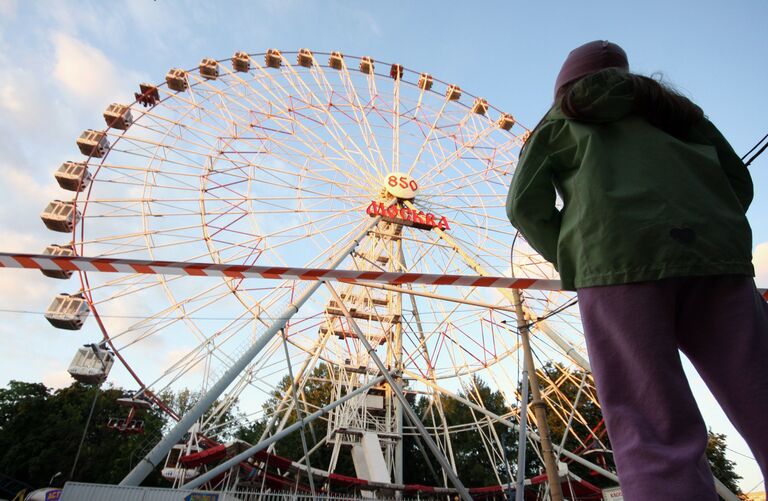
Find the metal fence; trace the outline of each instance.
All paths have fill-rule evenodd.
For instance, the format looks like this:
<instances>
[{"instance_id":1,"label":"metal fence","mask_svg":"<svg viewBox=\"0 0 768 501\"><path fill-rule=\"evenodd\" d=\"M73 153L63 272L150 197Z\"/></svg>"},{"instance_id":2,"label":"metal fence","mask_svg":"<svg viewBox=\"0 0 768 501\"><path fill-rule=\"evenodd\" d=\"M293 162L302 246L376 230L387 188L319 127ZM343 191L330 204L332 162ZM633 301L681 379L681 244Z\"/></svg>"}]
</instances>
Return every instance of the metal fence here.
<instances>
[{"instance_id":1,"label":"metal fence","mask_svg":"<svg viewBox=\"0 0 768 501\"><path fill-rule=\"evenodd\" d=\"M313 495L304 493L284 492L263 492L259 490L249 490L221 492L149 487L134 487L100 484L94 484L75 482L67 482L63 490L60 501L99 501L103 500L116 501L264 501L310 501L314 500L349 501L395 500L391 497L363 497L352 495L317 493ZM422 497L420 498L399 498L399 501L412 501L430 499Z\"/></svg>"}]
</instances>

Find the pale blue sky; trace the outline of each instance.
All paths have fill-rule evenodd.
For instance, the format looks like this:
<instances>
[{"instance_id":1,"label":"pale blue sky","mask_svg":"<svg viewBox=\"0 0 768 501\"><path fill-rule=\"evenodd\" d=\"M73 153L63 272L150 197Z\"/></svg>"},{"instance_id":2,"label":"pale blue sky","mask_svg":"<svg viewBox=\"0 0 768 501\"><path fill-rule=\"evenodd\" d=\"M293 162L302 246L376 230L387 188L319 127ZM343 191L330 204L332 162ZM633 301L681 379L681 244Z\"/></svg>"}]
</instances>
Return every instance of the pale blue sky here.
<instances>
[{"instance_id":1,"label":"pale blue sky","mask_svg":"<svg viewBox=\"0 0 768 501\"><path fill-rule=\"evenodd\" d=\"M140 81L162 81L169 67L195 67L202 57L228 58L236 51L262 52L273 46L287 51L306 47L318 51L337 51L400 64L456 84L517 117L524 125L533 126L551 102L554 77L569 49L596 38L615 41L626 49L632 69L645 74L661 72L674 86L699 104L741 155L768 131L768 116L765 20L768 16L768 4L763 0L740 1L550 2L378 2L277 0L264 2L184 2L171 0L119 2L37 2L0 0L0 173L5 182L0 183L0 223L5 231L1 250L36 252L51 240L37 217L45 203L60 194L51 174L61 161L76 154L74 139L84 128L101 127L103 108L112 101L129 102ZM12 378L63 384L62 373L81 337L52 329L39 316L2 313L0 331L0 385ZM4 272L0 277L0 308L42 311L61 285L27 272ZM768 153L752 165L756 196L749 214L756 245L767 242L759 251L762 286L768 285ZM708 423L717 431L727 433L732 450L748 451L700 383L694 385ZM731 453L745 479L742 488L749 489L760 480L754 463Z\"/></svg>"}]
</instances>

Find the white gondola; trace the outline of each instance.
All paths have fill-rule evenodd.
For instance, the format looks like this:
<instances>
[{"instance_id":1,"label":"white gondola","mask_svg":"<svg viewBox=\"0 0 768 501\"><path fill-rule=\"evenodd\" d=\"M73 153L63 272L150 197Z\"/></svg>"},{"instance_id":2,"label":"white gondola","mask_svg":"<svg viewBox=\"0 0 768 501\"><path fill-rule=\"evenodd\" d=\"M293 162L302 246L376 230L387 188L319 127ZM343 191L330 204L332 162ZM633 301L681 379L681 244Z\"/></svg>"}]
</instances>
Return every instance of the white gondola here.
<instances>
[{"instance_id":1,"label":"white gondola","mask_svg":"<svg viewBox=\"0 0 768 501\"><path fill-rule=\"evenodd\" d=\"M516 122L513 116L507 113L502 113L497 123L499 127L503 129L508 131L514 126Z\"/></svg>"},{"instance_id":2,"label":"white gondola","mask_svg":"<svg viewBox=\"0 0 768 501\"><path fill-rule=\"evenodd\" d=\"M339 52L332 52L329 58L328 65L332 68L340 71L343 67L343 55Z\"/></svg>"},{"instance_id":3,"label":"white gondola","mask_svg":"<svg viewBox=\"0 0 768 501\"><path fill-rule=\"evenodd\" d=\"M489 106L487 100L480 98L476 98L473 103L472 112L476 114L485 115L487 111Z\"/></svg>"},{"instance_id":4,"label":"white gondola","mask_svg":"<svg viewBox=\"0 0 768 501\"><path fill-rule=\"evenodd\" d=\"M174 445L166 458L165 464L160 474L166 479L170 481L179 480L188 480L197 477L200 473L200 468L185 468L180 462L180 457L199 452L201 449L197 446L183 443Z\"/></svg>"},{"instance_id":5,"label":"white gondola","mask_svg":"<svg viewBox=\"0 0 768 501\"><path fill-rule=\"evenodd\" d=\"M366 74L373 74L375 67L374 62L372 58L368 56L363 56L360 61L359 70Z\"/></svg>"},{"instance_id":6,"label":"white gondola","mask_svg":"<svg viewBox=\"0 0 768 501\"><path fill-rule=\"evenodd\" d=\"M314 62L313 54L310 50L306 48L301 48L297 56L297 64L303 67L307 67L308 68L313 66Z\"/></svg>"},{"instance_id":7,"label":"white gondola","mask_svg":"<svg viewBox=\"0 0 768 501\"><path fill-rule=\"evenodd\" d=\"M45 318L55 327L68 330L79 330L89 315L90 310L87 301L80 295L71 295L63 293L56 296L51 304L46 311Z\"/></svg>"},{"instance_id":8,"label":"white gondola","mask_svg":"<svg viewBox=\"0 0 768 501\"><path fill-rule=\"evenodd\" d=\"M69 191L83 191L90 183L92 178L86 163L80 162L66 161L57 170L54 175L60 187Z\"/></svg>"},{"instance_id":9,"label":"white gondola","mask_svg":"<svg viewBox=\"0 0 768 501\"><path fill-rule=\"evenodd\" d=\"M77 144L82 154L86 156L90 156L100 158L106 154L110 146L110 145L105 132L89 129L84 131L77 140Z\"/></svg>"},{"instance_id":10,"label":"white gondola","mask_svg":"<svg viewBox=\"0 0 768 501\"><path fill-rule=\"evenodd\" d=\"M446 91L446 98L453 101L455 100L459 100L461 96L461 90L459 86L451 84L452 85L449 85Z\"/></svg>"},{"instance_id":11,"label":"white gondola","mask_svg":"<svg viewBox=\"0 0 768 501\"><path fill-rule=\"evenodd\" d=\"M235 53L232 59L232 63L234 71L242 72L246 72L250 71L250 58L247 52L240 51Z\"/></svg>"},{"instance_id":12,"label":"white gondola","mask_svg":"<svg viewBox=\"0 0 768 501\"><path fill-rule=\"evenodd\" d=\"M200 73L203 78L210 80L216 80L219 76L219 70L218 63L215 59L209 58L203 58L200 63L199 68Z\"/></svg>"},{"instance_id":13,"label":"white gondola","mask_svg":"<svg viewBox=\"0 0 768 501\"><path fill-rule=\"evenodd\" d=\"M67 233L73 231L74 227L78 222L80 218L80 214L76 207L74 202L66 202L58 200L54 200L53 202L49 203L41 214L41 218L48 229L54 231Z\"/></svg>"},{"instance_id":14,"label":"white gondola","mask_svg":"<svg viewBox=\"0 0 768 501\"><path fill-rule=\"evenodd\" d=\"M69 374L77 381L88 384L97 384L103 382L107 377L114 362L114 355L108 350L94 344L92 345L86 345L78 349L68 368Z\"/></svg>"},{"instance_id":15,"label":"white gondola","mask_svg":"<svg viewBox=\"0 0 768 501\"><path fill-rule=\"evenodd\" d=\"M44 255L59 256L73 256L75 253L73 248L70 244L65 246L54 244L52 244L47 246L43 252ZM70 270L41 270L42 274L48 277L59 279L69 279L74 272Z\"/></svg>"},{"instance_id":16,"label":"white gondola","mask_svg":"<svg viewBox=\"0 0 768 501\"><path fill-rule=\"evenodd\" d=\"M392 64L390 70L390 77L396 80L401 80L404 74L404 68L402 65L398 64Z\"/></svg>"},{"instance_id":17,"label":"white gondola","mask_svg":"<svg viewBox=\"0 0 768 501\"><path fill-rule=\"evenodd\" d=\"M418 82L418 87L423 90L428 91L432 88L433 80L432 76L426 73L421 73Z\"/></svg>"},{"instance_id":18,"label":"white gondola","mask_svg":"<svg viewBox=\"0 0 768 501\"><path fill-rule=\"evenodd\" d=\"M188 86L187 78L187 74L184 70L175 68L168 71L166 78L166 82L169 88L174 91L181 92L186 90Z\"/></svg>"},{"instance_id":19,"label":"white gondola","mask_svg":"<svg viewBox=\"0 0 768 501\"><path fill-rule=\"evenodd\" d=\"M133 118L129 107L125 105L113 103L108 106L103 115L107 125L109 127L122 130L126 130L133 124Z\"/></svg>"},{"instance_id":20,"label":"white gondola","mask_svg":"<svg viewBox=\"0 0 768 501\"><path fill-rule=\"evenodd\" d=\"M272 68L279 69L282 63L282 56L280 51L276 49L269 49L265 55L265 65Z\"/></svg>"}]
</instances>

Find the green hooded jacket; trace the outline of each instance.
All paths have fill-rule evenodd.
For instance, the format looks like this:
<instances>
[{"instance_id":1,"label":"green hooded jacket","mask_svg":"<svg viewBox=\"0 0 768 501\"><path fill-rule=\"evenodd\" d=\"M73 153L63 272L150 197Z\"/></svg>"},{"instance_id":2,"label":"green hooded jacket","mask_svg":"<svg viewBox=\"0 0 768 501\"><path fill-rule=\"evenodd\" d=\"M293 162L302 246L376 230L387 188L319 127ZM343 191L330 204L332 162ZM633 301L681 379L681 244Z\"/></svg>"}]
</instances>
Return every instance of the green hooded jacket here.
<instances>
[{"instance_id":1,"label":"green hooded jacket","mask_svg":"<svg viewBox=\"0 0 768 501\"><path fill-rule=\"evenodd\" d=\"M634 111L633 84L624 71L609 68L585 77L574 85L574 99L587 106L589 121L567 119L557 105L553 106L528 140L519 161L506 202L507 216L533 248L558 269L565 290L655 280L669 277L735 274L755 276L751 260L751 230L745 215L753 196L752 183L747 168L713 124L705 118L696 124L684 142L651 125ZM561 210L556 205L558 193L563 203Z\"/></svg>"}]
</instances>

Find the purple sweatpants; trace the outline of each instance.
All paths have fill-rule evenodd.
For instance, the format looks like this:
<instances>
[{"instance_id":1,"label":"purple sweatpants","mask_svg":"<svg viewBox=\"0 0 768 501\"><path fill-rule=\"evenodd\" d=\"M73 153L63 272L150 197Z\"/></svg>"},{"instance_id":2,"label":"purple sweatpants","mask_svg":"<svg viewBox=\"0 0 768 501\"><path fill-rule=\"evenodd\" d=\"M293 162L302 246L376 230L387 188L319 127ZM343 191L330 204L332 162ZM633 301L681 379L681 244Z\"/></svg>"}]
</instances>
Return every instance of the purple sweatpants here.
<instances>
[{"instance_id":1,"label":"purple sweatpants","mask_svg":"<svg viewBox=\"0 0 768 501\"><path fill-rule=\"evenodd\" d=\"M612 446L625 501L676 500L717 501L711 473L705 456L707 430L683 371L678 348L689 358L731 421L749 445L765 477L768 481L768 306L757 292L752 278L744 276L714 276L674 278L651 282L578 289L578 297L593 374Z\"/></svg>"}]
</instances>

